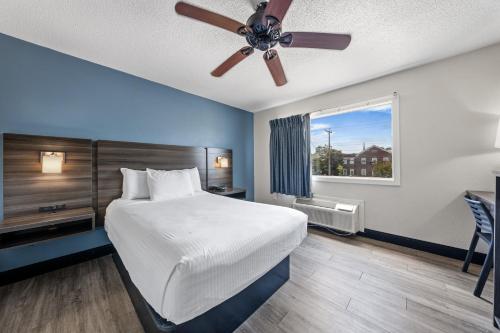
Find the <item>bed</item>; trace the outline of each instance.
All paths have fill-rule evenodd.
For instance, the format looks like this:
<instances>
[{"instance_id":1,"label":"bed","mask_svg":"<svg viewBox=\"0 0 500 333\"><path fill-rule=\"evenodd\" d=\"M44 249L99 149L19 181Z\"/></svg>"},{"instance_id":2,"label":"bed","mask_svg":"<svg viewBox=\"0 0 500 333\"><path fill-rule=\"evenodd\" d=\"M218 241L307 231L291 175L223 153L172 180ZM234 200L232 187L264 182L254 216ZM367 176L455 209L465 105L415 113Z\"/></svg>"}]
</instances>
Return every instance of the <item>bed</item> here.
<instances>
[{"instance_id":1,"label":"bed","mask_svg":"<svg viewBox=\"0 0 500 333\"><path fill-rule=\"evenodd\" d=\"M169 146L153 145L155 155L137 151L151 149L145 144L132 144L105 142L105 149L99 150L99 141L97 146L98 180L98 206L105 210L105 229L116 250L114 260L141 322L146 332L172 332L181 333L192 332L217 333L232 332L289 279L289 254L300 244L307 234L307 217L301 212L288 208L228 198L202 191L193 196L161 201L118 199L119 173L119 166L142 168L150 166L173 170L172 164L160 165L158 154L163 154L171 161L177 161L175 167L192 167L192 154L199 151L190 147L187 153L176 147L173 154ZM209 163L205 160L206 172L210 175ZM180 163L179 153L186 162Z\"/></svg>"},{"instance_id":2,"label":"bed","mask_svg":"<svg viewBox=\"0 0 500 333\"><path fill-rule=\"evenodd\" d=\"M299 245L306 235L307 220L303 214L292 209L232 199L204 192L187 198L156 202L118 199L111 203L106 213L105 228L131 280L155 313L178 326L192 320L241 292L287 258L290 253Z\"/></svg>"}]
</instances>

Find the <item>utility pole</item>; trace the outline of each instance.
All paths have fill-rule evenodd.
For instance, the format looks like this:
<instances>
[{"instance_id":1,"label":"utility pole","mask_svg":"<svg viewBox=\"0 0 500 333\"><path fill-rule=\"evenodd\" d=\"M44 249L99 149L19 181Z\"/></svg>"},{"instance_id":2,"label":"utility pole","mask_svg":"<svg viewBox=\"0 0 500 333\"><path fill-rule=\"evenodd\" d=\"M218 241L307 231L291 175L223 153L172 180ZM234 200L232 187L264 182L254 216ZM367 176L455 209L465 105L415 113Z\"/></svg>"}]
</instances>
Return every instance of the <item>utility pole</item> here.
<instances>
[{"instance_id":1,"label":"utility pole","mask_svg":"<svg viewBox=\"0 0 500 333\"><path fill-rule=\"evenodd\" d=\"M331 128L329 128L324 130L327 134L328 132L328 174L330 177L331 173L331 135L333 132Z\"/></svg>"}]
</instances>

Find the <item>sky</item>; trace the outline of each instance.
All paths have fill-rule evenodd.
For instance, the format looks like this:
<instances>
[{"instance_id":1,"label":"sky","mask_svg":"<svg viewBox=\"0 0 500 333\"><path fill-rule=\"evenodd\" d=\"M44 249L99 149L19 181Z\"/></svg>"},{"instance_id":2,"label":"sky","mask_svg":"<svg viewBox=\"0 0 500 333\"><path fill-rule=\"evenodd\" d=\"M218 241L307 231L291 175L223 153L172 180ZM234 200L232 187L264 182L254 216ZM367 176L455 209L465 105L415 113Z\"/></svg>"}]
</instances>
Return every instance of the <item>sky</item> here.
<instances>
[{"instance_id":1,"label":"sky","mask_svg":"<svg viewBox=\"0 0 500 333\"><path fill-rule=\"evenodd\" d=\"M367 148L374 144L383 147L391 147L392 143L391 122L391 104L345 113L319 118L311 118L311 149L313 153L318 145L328 145L328 135L324 130L330 128L334 132L331 137L332 148L340 150L344 153L359 153L363 147L363 142L365 142Z\"/></svg>"}]
</instances>

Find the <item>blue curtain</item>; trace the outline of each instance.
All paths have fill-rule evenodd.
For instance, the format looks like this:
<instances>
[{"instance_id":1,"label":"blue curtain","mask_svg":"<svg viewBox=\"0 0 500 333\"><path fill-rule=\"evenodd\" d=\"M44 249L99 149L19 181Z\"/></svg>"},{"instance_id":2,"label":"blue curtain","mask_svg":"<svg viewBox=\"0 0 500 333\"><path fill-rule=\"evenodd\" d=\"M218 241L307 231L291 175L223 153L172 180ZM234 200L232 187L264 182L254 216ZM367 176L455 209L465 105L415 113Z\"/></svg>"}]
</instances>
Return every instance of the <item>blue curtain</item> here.
<instances>
[{"instance_id":1,"label":"blue curtain","mask_svg":"<svg viewBox=\"0 0 500 333\"><path fill-rule=\"evenodd\" d=\"M311 191L310 132L310 119L309 114L271 120L270 124L271 129L270 142L271 193L278 193L290 195L294 195L298 197L311 197Z\"/></svg>"}]
</instances>

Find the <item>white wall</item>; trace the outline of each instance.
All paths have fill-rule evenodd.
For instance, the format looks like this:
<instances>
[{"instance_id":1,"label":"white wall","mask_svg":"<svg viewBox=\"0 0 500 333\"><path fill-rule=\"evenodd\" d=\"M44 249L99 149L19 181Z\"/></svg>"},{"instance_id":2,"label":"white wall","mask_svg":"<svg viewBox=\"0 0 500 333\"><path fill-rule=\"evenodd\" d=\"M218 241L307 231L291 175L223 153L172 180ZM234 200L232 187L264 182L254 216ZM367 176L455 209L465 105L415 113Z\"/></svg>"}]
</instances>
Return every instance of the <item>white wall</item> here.
<instances>
[{"instance_id":1,"label":"white wall","mask_svg":"<svg viewBox=\"0 0 500 333\"><path fill-rule=\"evenodd\" d=\"M366 217L365 228L461 248L467 248L473 231L473 221L462 198L466 189L494 190L493 169L500 168L500 149L493 148L500 109L500 44L480 50L310 98L290 104L256 113L254 118L255 180L255 197L258 202L278 203L269 192L269 120L331 107L346 105L388 95L397 90L400 96L401 185L396 187L388 186L313 182L313 192L317 194L365 200Z\"/></svg>"}]
</instances>

